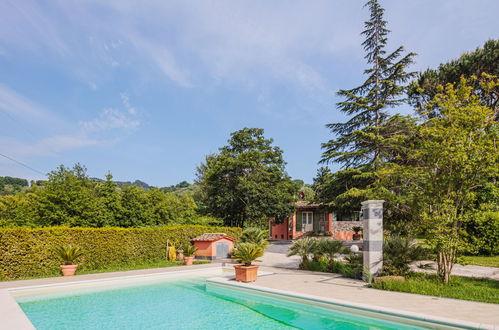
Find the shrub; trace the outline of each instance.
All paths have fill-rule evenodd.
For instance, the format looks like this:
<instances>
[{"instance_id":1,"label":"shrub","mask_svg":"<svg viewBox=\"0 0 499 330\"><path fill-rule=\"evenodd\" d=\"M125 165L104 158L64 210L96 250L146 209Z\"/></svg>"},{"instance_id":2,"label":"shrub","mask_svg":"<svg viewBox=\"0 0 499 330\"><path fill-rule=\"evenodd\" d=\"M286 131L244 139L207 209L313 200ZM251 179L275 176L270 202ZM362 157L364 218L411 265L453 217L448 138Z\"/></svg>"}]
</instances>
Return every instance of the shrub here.
<instances>
[{"instance_id":1,"label":"shrub","mask_svg":"<svg viewBox=\"0 0 499 330\"><path fill-rule=\"evenodd\" d=\"M107 268L161 261L166 258L166 240L178 247L181 242L189 241L196 236L209 232L223 232L237 239L242 233L240 228L193 226L174 226L150 228L126 228L106 227L102 228L50 227L33 229L27 228L0 228L0 280L17 279L33 277L58 276L60 262L55 254L54 247L72 244L81 248L85 253L79 262L81 270L98 270Z\"/></svg>"},{"instance_id":2,"label":"shrub","mask_svg":"<svg viewBox=\"0 0 499 330\"><path fill-rule=\"evenodd\" d=\"M243 264L245 266L251 266L253 261L259 261L255 259L263 256L264 246L253 243L247 242L241 242L236 245L236 247L233 252L233 259L238 262Z\"/></svg>"},{"instance_id":3,"label":"shrub","mask_svg":"<svg viewBox=\"0 0 499 330\"><path fill-rule=\"evenodd\" d=\"M245 229L244 230L240 238L240 241L244 243L253 243L264 248L266 248L269 244L267 239L268 235L267 231L261 229L256 227L249 227Z\"/></svg>"},{"instance_id":4,"label":"shrub","mask_svg":"<svg viewBox=\"0 0 499 330\"><path fill-rule=\"evenodd\" d=\"M406 275L409 271L409 264L414 261L420 260L424 258L426 254L425 250L415 239L404 237L397 235L393 235L385 238L383 245L383 273L386 275Z\"/></svg>"},{"instance_id":5,"label":"shrub","mask_svg":"<svg viewBox=\"0 0 499 330\"><path fill-rule=\"evenodd\" d=\"M309 256L316 251L317 239L305 237L294 242L290 248L290 253L289 251L288 256L292 256L297 255L301 257L302 259L299 266L300 269L308 269L307 266L309 260Z\"/></svg>"}]
</instances>

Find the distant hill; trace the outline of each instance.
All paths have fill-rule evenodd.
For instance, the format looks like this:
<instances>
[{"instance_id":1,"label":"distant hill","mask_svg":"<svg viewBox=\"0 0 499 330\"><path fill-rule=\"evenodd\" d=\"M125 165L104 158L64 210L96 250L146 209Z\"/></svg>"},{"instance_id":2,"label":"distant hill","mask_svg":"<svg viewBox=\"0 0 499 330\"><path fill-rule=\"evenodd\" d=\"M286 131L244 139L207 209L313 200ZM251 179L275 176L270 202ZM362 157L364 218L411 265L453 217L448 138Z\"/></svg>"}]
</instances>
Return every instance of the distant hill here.
<instances>
[{"instance_id":1,"label":"distant hill","mask_svg":"<svg viewBox=\"0 0 499 330\"><path fill-rule=\"evenodd\" d=\"M25 179L18 178L7 176L2 176L4 177L0 177L0 195L7 195L14 194L19 191L21 191L24 187L28 187L29 185L27 180Z\"/></svg>"}]
</instances>

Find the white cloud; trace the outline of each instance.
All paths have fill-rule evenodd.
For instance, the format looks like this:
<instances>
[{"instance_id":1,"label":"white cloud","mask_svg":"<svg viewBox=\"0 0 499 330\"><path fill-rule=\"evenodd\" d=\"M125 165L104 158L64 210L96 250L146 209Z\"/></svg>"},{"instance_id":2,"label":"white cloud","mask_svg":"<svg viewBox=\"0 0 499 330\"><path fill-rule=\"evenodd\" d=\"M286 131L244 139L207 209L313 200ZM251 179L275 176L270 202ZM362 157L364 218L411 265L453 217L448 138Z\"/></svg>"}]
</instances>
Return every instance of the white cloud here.
<instances>
[{"instance_id":1,"label":"white cloud","mask_svg":"<svg viewBox=\"0 0 499 330\"><path fill-rule=\"evenodd\" d=\"M99 117L93 120L89 121L85 121L81 122L81 126L85 132L99 131L115 129L121 129L128 130L136 128L140 125L140 121L132 118L122 111L112 108L106 108L100 112Z\"/></svg>"},{"instance_id":2,"label":"white cloud","mask_svg":"<svg viewBox=\"0 0 499 330\"><path fill-rule=\"evenodd\" d=\"M30 100L4 85L0 84L0 110L1 110L15 117L34 122L40 122L63 125L64 121L52 112L39 105L36 104Z\"/></svg>"}]
</instances>

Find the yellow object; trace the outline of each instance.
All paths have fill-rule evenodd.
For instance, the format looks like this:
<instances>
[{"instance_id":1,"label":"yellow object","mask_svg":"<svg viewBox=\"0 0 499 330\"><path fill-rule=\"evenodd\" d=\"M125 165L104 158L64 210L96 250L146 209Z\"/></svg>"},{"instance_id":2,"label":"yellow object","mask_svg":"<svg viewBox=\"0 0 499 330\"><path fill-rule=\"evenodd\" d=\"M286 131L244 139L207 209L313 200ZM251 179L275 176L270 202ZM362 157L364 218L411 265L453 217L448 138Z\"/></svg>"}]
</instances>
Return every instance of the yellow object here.
<instances>
[{"instance_id":1,"label":"yellow object","mask_svg":"<svg viewBox=\"0 0 499 330\"><path fill-rule=\"evenodd\" d=\"M171 261L175 261L176 259L176 248L174 246L170 246L168 249L168 260Z\"/></svg>"}]
</instances>

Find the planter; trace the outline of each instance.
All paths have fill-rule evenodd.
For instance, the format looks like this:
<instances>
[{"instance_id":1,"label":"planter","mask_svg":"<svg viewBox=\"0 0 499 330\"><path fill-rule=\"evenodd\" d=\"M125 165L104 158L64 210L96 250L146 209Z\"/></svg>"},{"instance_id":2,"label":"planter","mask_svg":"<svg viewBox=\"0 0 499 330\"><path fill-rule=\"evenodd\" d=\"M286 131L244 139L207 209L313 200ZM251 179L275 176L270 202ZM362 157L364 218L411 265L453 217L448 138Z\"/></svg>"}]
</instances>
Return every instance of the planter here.
<instances>
[{"instance_id":1,"label":"planter","mask_svg":"<svg viewBox=\"0 0 499 330\"><path fill-rule=\"evenodd\" d=\"M63 275L64 276L74 276L78 265L61 265L60 268Z\"/></svg>"},{"instance_id":2,"label":"planter","mask_svg":"<svg viewBox=\"0 0 499 330\"><path fill-rule=\"evenodd\" d=\"M234 265L236 276L236 281L248 283L248 282L252 282L256 281L259 266L255 265L250 266L239 265L235 266Z\"/></svg>"},{"instance_id":3,"label":"planter","mask_svg":"<svg viewBox=\"0 0 499 330\"><path fill-rule=\"evenodd\" d=\"M192 265L193 263L193 261L195 257L193 256L188 256L190 257L184 257L184 259L183 257L184 265Z\"/></svg>"}]
</instances>

